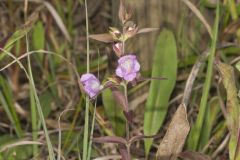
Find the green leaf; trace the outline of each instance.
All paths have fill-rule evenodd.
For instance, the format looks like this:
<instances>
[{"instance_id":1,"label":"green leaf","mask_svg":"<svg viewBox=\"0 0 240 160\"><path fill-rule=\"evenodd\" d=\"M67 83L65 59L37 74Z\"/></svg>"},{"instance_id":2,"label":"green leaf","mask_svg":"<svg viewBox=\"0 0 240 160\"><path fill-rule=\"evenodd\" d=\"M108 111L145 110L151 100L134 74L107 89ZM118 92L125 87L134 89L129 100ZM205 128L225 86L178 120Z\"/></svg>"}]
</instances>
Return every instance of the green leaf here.
<instances>
[{"instance_id":1,"label":"green leaf","mask_svg":"<svg viewBox=\"0 0 240 160\"><path fill-rule=\"evenodd\" d=\"M32 34L33 42L33 47L37 50L44 49L45 38L44 37L45 33L43 25L41 21L38 21L33 30L33 36Z\"/></svg>"},{"instance_id":2,"label":"green leaf","mask_svg":"<svg viewBox=\"0 0 240 160\"><path fill-rule=\"evenodd\" d=\"M44 49L45 39L44 34L45 36L45 31L43 25L41 21L39 21L35 26L33 31L32 40L34 49L37 50ZM43 54L36 54L38 59L40 60L41 63L43 59Z\"/></svg>"},{"instance_id":3,"label":"green leaf","mask_svg":"<svg viewBox=\"0 0 240 160\"><path fill-rule=\"evenodd\" d=\"M119 136L123 136L125 132L125 121L122 109L121 108L114 98L114 97L110 89L106 89L102 94L103 102L105 110L105 112L107 116L111 123L111 125L115 134Z\"/></svg>"},{"instance_id":4,"label":"green leaf","mask_svg":"<svg viewBox=\"0 0 240 160\"><path fill-rule=\"evenodd\" d=\"M168 109L168 105L170 97L176 82L177 72L177 52L175 39L173 33L170 31L165 29L161 33L158 38L153 59L152 77L165 77L169 79L160 81L156 80L151 81L150 89L148 98L146 104L145 108L144 121L144 135L152 135L156 134L162 125L163 121L165 118ZM152 140L145 140L145 151L147 155L152 144Z\"/></svg>"},{"instance_id":5,"label":"green leaf","mask_svg":"<svg viewBox=\"0 0 240 160\"><path fill-rule=\"evenodd\" d=\"M213 129L215 123L218 117L218 113L220 112L220 105L219 98L217 97L213 97L210 101L208 106L207 106L205 119L204 120L204 125L203 123L204 128L201 132L199 143L199 150L203 149L204 146L209 142L211 133Z\"/></svg>"},{"instance_id":6,"label":"green leaf","mask_svg":"<svg viewBox=\"0 0 240 160\"><path fill-rule=\"evenodd\" d=\"M216 11L216 16L214 24L213 33L213 37L211 43L210 54L208 58L208 62L207 69L206 77L203 88L203 91L200 104L199 111L197 118L197 119L191 130L188 141L188 148L192 150L197 150L199 146L200 140L201 132L203 128L204 121L206 114L206 110L208 102L209 94L211 83L213 71L213 66L216 49L217 40L218 34L219 18L220 10L219 3L218 3Z\"/></svg>"},{"instance_id":7,"label":"green leaf","mask_svg":"<svg viewBox=\"0 0 240 160\"><path fill-rule=\"evenodd\" d=\"M21 137L22 135L22 130L20 121L15 109L14 104L13 97L10 86L9 85L6 81L1 75L0 77L0 103L3 107L3 108L7 115L15 130L18 137Z\"/></svg>"}]
</instances>

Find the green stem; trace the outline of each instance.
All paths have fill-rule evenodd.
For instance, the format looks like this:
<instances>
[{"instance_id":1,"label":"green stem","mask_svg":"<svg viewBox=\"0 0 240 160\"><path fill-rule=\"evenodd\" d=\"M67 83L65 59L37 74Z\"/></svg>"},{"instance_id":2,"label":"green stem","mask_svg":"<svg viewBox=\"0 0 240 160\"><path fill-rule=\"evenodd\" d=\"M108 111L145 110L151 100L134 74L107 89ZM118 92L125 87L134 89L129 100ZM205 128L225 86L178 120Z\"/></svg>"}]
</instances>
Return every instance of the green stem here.
<instances>
[{"instance_id":1,"label":"green stem","mask_svg":"<svg viewBox=\"0 0 240 160\"><path fill-rule=\"evenodd\" d=\"M83 148L83 160L87 160L88 156L88 147L89 143L88 145L89 135L88 131L89 127L88 125L89 123L89 97L87 97L86 100L85 117L84 131ZM87 0L85 0L85 6L86 22L86 30L87 46L87 73L91 72L90 71L90 58L89 53L90 55L89 50L89 34L88 19L88 15Z\"/></svg>"},{"instance_id":2,"label":"green stem","mask_svg":"<svg viewBox=\"0 0 240 160\"><path fill-rule=\"evenodd\" d=\"M37 108L37 109L39 116L40 119L44 130L45 135L48 148L49 154L49 156L50 160L55 160L54 152L53 149L48 132L48 131L45 121L42 109L41 104L38 97L34 81L32 73L31 64L30 56L29 54L27 58L28 60L28 64L29 76L27 73L24 68L24 72L25 71L30 83L31 90L32 89ZM28 36L26 33L26 41L27 47L27 51L29 51L28 42Z\"/></svg>"},{"instance_id":3,"label":"green stem","mask_svg":"<svg viewBox=\"0 0 240 160\"><path fill-rule=\"evenodd\" d=\"M128 119L126 117L126 138L128 142L130 139L130 127ZM127 87L127 83L124 83L123 88L124 86L124 93L127 103L128 101L128 96ZM127 156L129 159L130 160L131 158L130 150L130 146L128 143L126 147L127 147L127 152L128 156Z\"/></svg>"},{"instance_id":4,"label":"green stem","mask_svg":"<svg viewBox=\"0 0 240 160\"><path fill-rule=\"evenodd\" d=\"M94 130L95 121L96 109L97 101L96 99L93 113L92 123L90 135L90 139L88 149L88 155L87 160L90 160L91 156L91 152L92 148L91 149L92 145L93 132Z\"/></svg>"}]
</instances>

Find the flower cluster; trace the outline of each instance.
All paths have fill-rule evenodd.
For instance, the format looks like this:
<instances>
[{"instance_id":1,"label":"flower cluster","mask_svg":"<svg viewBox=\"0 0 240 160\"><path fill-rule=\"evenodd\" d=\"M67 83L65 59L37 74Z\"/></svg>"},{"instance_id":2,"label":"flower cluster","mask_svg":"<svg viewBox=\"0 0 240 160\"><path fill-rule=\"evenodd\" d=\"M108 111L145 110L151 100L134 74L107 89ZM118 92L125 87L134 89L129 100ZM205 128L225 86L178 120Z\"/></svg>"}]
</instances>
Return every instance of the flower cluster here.
<instances>
[{"instance_id":1,"label":"flower cluster","mask_svg":"<svg viewBox=\"0 0 240 160\"><path fill-rule=\"evenodd\" d=\"M133 141L139 139L143 139L136 136L131 138L130 131L130 124L133 124L134 115L133 111L130 109L127 95L128 85L129 81L133 85L141 81L147 79L140 76L140 65L135 54L126 54L125 49L125 42L132 37L138 34L145 33L158 30L157 28L147 28L139 29L137 25L132 21L130 20L132 13L125 7L125 0L120 0L119 13L118 12L119 19L122 24L122 28L120 29L113 27L109 27L109 33L98 34L90 35L89 38L100 41L106 43L111 43L114 53L118 58L118 62L116 70L115 68L115 73L119 78L116 79L115 76L108 78L108 81L102 85L98 79L94 75L90 73L84 74L81 76L80 81L85 92L92 99L96 97L103 89L110 88L113 96L116 101L118 105L117 106L121 108L126 120L126 138L119 137L115 136L108 136L97 138L93 138L93 141L99 143L115 143L120 144L121 147L119 151L121 155L123 160L131 160L130 146ZM88 120L84 123L87 124ZM86 133L84 136L88 136Z\"/></svg>"},{"instance_id":2,"label":"flower cluster","mask_svg":"<svg viewBox=\"0 0 240 160\"><path fill-rule=\"evenodd\" d=\"M140 70L140 65L135 55L127 55L120 57L118 60L118 66L115 72L116 72L117 77L118 76L127 82L130 82L134 80L137 76ZM91 97L89 98L94 98L103 88L103 87L100 83L100 82L94 75L90 73L86 73L81 76L80 81L83 86L85 93Z\"/></svg>"}]
</instances>

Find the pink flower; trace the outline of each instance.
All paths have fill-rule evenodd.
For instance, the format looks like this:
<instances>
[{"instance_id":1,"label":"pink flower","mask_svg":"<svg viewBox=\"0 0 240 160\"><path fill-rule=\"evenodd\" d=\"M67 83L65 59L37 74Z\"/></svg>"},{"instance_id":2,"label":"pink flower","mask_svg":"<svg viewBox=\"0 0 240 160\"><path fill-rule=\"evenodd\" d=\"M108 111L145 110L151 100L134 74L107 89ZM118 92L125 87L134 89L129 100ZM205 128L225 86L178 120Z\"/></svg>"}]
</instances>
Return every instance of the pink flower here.
<instances>
[{"instance_id":1,"label":"pink flower","mask_svg":"<svg viewBox=\"0 0 240 160\"><path fill-rule=\"evenodd\" d=\"M97 95L102 88L103 88L100 83L99 81L94 75L90 73L85 73L87 74L83 74L80 79L81 83L83 84L84 90L88 95L92 98Z\"/></svg>"},{"instance_id":2,"label":"pink flower","mask_svg":"<svg viewBox=\"0 0 240 160\"><path fill-rule=\"evenodd\" d=\"M140 65L135 55L128 55L121 57L118 61L118 66L116 70L116 75L122 78L127 81L131 81L135 79L140 69Z\"/></svg>"}]
</instances>

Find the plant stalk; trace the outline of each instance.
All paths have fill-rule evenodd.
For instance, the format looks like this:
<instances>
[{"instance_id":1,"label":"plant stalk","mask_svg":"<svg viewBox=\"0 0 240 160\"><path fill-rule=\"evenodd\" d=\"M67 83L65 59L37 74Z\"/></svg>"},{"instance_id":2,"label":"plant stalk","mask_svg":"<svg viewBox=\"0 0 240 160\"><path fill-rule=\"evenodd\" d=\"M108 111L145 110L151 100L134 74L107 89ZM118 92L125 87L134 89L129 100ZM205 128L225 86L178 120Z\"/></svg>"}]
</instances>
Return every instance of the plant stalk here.
<instances>
[{"instance_id":1,"label":"plant stalk","mask_svg":"<svg viewBox=\"0 0 240 160\"><path fill-rule=\"evenodd\" d=\"M126 140L129 141L130 139L130 125L128 120L126 117ZM128 96L127 87L127 83L124 83L123 88L124 86L124 93L127 103L128 101ZM127 147L127 153L128 155L127 156L129 160L131 160L130 147L130 146L128 143L126 147Z\"/></svg>"}]
</instances>

